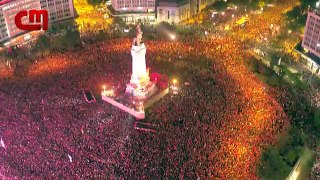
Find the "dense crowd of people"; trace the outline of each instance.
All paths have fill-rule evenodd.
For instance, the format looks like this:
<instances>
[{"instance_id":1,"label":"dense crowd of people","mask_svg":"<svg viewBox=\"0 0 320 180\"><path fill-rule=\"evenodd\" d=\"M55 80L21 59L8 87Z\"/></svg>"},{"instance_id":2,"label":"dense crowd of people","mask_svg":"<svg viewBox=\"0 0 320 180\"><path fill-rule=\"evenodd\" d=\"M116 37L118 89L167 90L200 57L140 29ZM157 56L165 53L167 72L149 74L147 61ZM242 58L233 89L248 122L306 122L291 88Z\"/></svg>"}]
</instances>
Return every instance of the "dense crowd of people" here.
<instances>
[{"instance_id":1,"label":"dense crowd of people","mask_svg":"<svg viewBox=\"0 0 320 180\"><path fill-rule=\"evenodd\" d=\"M188 40L184 42L146 41L148 65L152 71L168 74L179 78L181 89L178 95L170 94L148 110L146 122L156 124L158 133L153 134L134 130L132 125L135 119L123 112L102 102L98 95L104 85L121 91L130 79L131 65L130 46L132 42L128 39L117 39L91 45L78 52L70 52L50 55L27 67L26 77L17 78L9 77L1 79L1 120L0 133L6 148L1 148L1 167L5 167L0 173L10 178L65 177L92 178L160 178L164 177L181 178L213 177L222 178L257 178L256 169L262 149L268 144L275 142L277 133L281 131L287 121L282 109L272 97L268 95L263 84L247 71L240 61L236 61L238 55L242 53L236 41L216 36L209 40ZM82 90L91 89L97 96L97 104L87 104L83 98ZM187 86L183 85L185 81L189 82ZM231 48L234 53L230 53Z\"/></svg>"}]
</instances>

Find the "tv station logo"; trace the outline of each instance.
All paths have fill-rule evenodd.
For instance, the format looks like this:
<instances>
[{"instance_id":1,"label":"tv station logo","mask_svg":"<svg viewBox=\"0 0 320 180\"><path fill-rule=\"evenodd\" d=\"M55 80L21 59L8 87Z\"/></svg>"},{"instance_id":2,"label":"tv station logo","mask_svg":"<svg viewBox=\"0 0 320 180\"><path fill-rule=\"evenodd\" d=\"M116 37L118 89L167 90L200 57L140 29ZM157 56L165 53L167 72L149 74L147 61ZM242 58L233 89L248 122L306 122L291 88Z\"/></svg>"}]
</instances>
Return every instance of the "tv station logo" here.
<instances>
[{"instance_id":1,"label":"tv station logo","mask_svg":"<svg viewBox=\"0 0 320 180\"><path fill-rule=\"evenodd\" d=\"M48 30L48 11L46 10L32 10L26 11L28 10L23 10L16 14L15 19L15 23L18 28L22 30L27 30L31 31L36 30ZM22 20L25 16L26 17L29 19L29 23L25 24L23 24Z\"/></svg>"}]
</instances>

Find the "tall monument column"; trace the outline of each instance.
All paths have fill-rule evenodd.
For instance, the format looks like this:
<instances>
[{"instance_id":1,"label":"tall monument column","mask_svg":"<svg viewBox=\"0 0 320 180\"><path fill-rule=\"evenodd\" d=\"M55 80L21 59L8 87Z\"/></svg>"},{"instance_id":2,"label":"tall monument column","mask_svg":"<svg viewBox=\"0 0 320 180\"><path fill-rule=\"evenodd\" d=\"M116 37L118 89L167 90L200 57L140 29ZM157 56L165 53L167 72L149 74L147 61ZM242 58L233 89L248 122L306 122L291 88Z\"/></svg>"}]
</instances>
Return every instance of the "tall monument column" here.
<instances>
[{"instance_id":1,"label":"tall monument column","mask_svg":"<svg viewBox=\"0 0 320 180\"><path fill-rule=\"evenodd\" d=\"M169 88L167 86L163 87L164 83L168 83L166 77L158 76L158 79L154 78L153 77L151 81L149 77L149 72L146 66L146 57L145 59L146 51L146 47L142 40L142 34L139 24L136 29L136 36L133 41L131 49L132 61L132 71L130 83L126 85L126 91L119 94L118 92L110 94L109 96L105 89L101 94L103 100L113 105L134 116L138 119L145 119L145 109L149 107L153 104L158 101L163 97L169 92ZM159 86L156 85L159 84Z\"/></svg>"},{"instance_id":2,"label":"tall monument column","mask_svg":"<svg viewBox=\"0 0 320 180\"><path fill-rule=\"evenodd\" d=\"M127 85L126 92L138 98L142 99L146 98L151 91L154 87L154 83L150 82L149 75L148 71L147 73L145 54L146 56L146 47L144 43L142 41L142 37L143 33L139 25L137 25L136 30L136 37L134 38L131 50L132 60L132 73L130 83Z\"/></svg>"}]
</instances>

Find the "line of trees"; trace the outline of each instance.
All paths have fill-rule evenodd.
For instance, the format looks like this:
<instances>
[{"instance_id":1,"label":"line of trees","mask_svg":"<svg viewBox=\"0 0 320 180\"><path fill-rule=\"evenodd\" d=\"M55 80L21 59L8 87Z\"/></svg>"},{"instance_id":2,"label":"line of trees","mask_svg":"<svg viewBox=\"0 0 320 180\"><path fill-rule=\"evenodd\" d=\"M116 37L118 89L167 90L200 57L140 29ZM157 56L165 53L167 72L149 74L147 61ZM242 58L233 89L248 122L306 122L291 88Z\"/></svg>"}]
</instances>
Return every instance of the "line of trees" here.
<instances>
[{"instance_id":1,"label":"line of trees","mask_svg":"<svg viewBox=\"0 0 320 180\"><path fill-rule=\"evenodd\" d=\"M303 29L306 23L307 17L307 15L309 7L314 8L318 0L300 0L300 5L295 7L290 11L289 10L286 14L287 20L287 26L290 30L298 32L303 32Z\"/></svg>"}]
</instances>

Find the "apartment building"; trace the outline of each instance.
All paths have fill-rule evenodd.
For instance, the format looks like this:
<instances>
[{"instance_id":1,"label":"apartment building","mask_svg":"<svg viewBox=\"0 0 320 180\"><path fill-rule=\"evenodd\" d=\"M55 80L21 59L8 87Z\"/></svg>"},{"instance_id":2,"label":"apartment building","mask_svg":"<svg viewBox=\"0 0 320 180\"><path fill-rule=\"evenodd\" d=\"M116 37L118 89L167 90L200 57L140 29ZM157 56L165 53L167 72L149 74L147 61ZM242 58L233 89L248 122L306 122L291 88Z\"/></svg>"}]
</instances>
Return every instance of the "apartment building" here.
<instances>
[{"instance_id":1,"label":"apartment building","mask_svg":"<svg viewBox=\"0 0 320 180\"><path fill-rule=\"evenodd\" d=\"M73 18L75 14L72 0L6 0L0 2L0 42L6 41L13 37L14 37L27 32L16 27L14 20L17 13L23 10L29 10L33 9L37 10L44 9L48 10L49 18L49 23L53 22L60 21L71 18ZM28 22L28 17L22 19L22 23L27 24Z\"/></svg>"}]
</instances>

